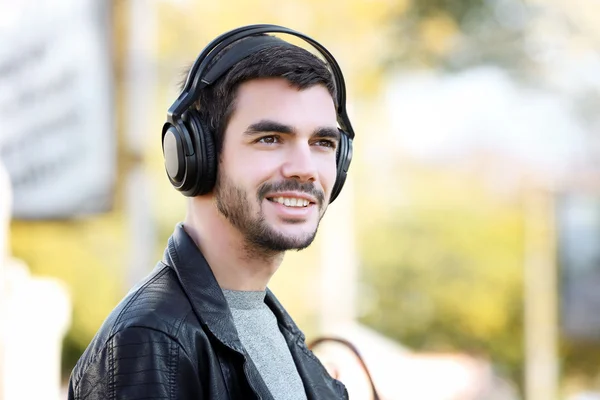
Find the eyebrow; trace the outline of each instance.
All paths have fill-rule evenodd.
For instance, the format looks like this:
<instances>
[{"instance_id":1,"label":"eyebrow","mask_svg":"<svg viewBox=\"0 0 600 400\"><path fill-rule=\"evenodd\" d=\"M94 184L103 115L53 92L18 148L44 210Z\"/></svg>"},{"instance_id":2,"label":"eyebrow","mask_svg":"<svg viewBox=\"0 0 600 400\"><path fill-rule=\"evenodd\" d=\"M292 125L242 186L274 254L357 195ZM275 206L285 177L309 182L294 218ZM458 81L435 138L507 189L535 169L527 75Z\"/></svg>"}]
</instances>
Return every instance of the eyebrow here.
<instances>
[{"instance_id":1,"label":"eyebrow","mask_svg":"<svg viewBox=\"0 0 600 400\"><path fill-rule=\"evenodd\" d=\"M251 136L269 132L274 132L291 135L296 135L297 132L293 126L288 125L272 120L261 120L261 121L251 124L244 133L246 135ZM334 139L340 141L340 133L337 128L327 127L320 127L315 129L311 137L326 138Z\"/></svg>"}]
</instances>

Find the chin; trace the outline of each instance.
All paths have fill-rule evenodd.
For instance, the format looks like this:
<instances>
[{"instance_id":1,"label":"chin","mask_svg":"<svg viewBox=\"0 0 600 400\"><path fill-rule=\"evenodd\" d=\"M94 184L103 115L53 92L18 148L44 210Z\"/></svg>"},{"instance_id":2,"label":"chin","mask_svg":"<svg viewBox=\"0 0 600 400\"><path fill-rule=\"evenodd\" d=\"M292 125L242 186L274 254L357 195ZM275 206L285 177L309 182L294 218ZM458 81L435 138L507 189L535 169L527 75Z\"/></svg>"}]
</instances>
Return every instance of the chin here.
<instances>
[{"instance_id":1,"label":"chin","mask_svg":"<svg viewBox=\"0 0 600 400\"><path fill-rule=\"evenodd\" d=\"M288 220L282 220L282 223L275 224L271 225L271 229L276 232L282 235L290 237L296 237L300 238L303 237L314 236L317 229L317 224L308 221Z\"/></svg>"},{"instance_id":2,"label":"chin","mask_svg":"<svg viewBox=\"0 0 600 400\"><path fill-rule=\"evenodd\" d=\"M275 229L281 241L287 244L285 247L287 247L291 250L301 250L309 246L314 241L316 234L316 228L310 229L296 229L295 230L293 226L289 227L288 225L287 229Z\"/></svg>"},{"instance_id":3,"label":"chin","mask_svg":"<svg viewBox=\"0 0 600 400\"><path fill-rule=\"evenodd\" d=\"M315 235L310 234L312 235L299 236L295 237L289 237L291 246L288 246L289 250L294 250L299 251L304 249L310 246L313 242L315 238Z\"/></svg>"}]
</instances>

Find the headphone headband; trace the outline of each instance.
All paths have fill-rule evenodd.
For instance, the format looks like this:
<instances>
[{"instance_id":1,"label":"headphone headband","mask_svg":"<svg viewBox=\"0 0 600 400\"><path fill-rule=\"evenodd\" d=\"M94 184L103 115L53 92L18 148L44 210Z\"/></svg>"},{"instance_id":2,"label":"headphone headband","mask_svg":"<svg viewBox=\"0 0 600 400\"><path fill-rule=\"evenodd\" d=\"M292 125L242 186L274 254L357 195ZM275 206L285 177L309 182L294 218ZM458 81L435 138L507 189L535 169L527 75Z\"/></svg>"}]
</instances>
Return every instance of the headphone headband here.
<instances>
[{"instance_id":1,"label":"headphone headband","mask_svg":"<svg viewBox=\"0 0 600 400\"><path fill-rule=\"evenodd\" d=\"M243 38L264 33L283 33L298 37L313 46L326 60L332 71L335 83L337 95L337 108L338 122L342 130L344 130L352 140L355 135L346 111L346 101L345 84L342 72L335 59L328 50L315 40L299 32L278 25L258 24L238 28L221 35L209 43L196 59L189 72L183 89L177 99L169 109L167 115L169 124L180 118L185 111L190 108L198 97L200 90L211 84L229 68L219 68L218 73L204 72L212 61L224 48ZM258 43L249 47L256 51L267 46ZM232 64L241 59L237 58ZM290 45L289 43L282 41L280 42Z\"/></svg>"},{"instance_id":2,"label":"headphone headband","mask_svg":"<svg viewBox=\"0 0 600 400\"><path fill-rule=\"evenodd\" d=\"M273 36L252 36L245 39L243 43L235 44L215 63L210 68L201 80L201 84L205 86L211 85L239 61L263 49L274 46L280 46L292 48L294 46L287 42Z\"/></svg>"}]
</instances>

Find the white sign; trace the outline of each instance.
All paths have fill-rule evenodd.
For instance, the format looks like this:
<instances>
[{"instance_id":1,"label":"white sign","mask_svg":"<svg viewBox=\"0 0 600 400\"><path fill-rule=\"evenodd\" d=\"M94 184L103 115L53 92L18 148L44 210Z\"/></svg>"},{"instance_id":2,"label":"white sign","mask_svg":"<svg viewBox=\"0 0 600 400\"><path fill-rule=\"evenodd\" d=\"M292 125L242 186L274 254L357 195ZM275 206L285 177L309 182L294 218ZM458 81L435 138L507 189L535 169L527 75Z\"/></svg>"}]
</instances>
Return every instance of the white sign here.
<instances>
[{"instance_id":1,"label":"white sign","mask_svg":"<svg viewBox=\"0 0 600 400\"><path fill-rule=\"evenodd\" d=\"M13 217L18 218L61 218L104 211L110 208L115 177L116 144L113 119L113 81L111 73L110 32L110 2L103 0L64 0L48 2L39 0L27 0L0 4L0 40L0 156L11 178L13 189Z\"/></svg>"}]
</instances>

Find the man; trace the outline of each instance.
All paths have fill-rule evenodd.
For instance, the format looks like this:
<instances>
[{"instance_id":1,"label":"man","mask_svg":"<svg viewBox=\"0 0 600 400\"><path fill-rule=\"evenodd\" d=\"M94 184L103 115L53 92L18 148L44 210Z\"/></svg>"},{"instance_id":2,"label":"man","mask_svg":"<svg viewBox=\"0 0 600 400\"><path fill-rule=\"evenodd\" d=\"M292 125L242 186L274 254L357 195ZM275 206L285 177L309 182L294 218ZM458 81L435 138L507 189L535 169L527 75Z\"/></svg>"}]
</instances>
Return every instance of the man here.
<instances>
[{"instance_id":1,"label":"man","mask_svg":"<svg viewBox=\"0 0 600 400\"><path fill-rule=\"evenodd\" d=\"M212 41L192 67L180 96L169 111L163 134L163 148L167 173L174 186L190 198L184 223L176 226L162 260L145 280L136 286L109 316L71 373L68 399L331 399L348 398L344 386L330 376L306 346L304 336L266 285L278 268L286 250L302 249L311 244L329 202L339 193L351 158L351 128L344 111L343 79L336 64L333 77L326 64L307 51L264 33L284 32L305 38L302 34L277 26L257 25L234 30Z\"/></svg>"}]
</instances>

